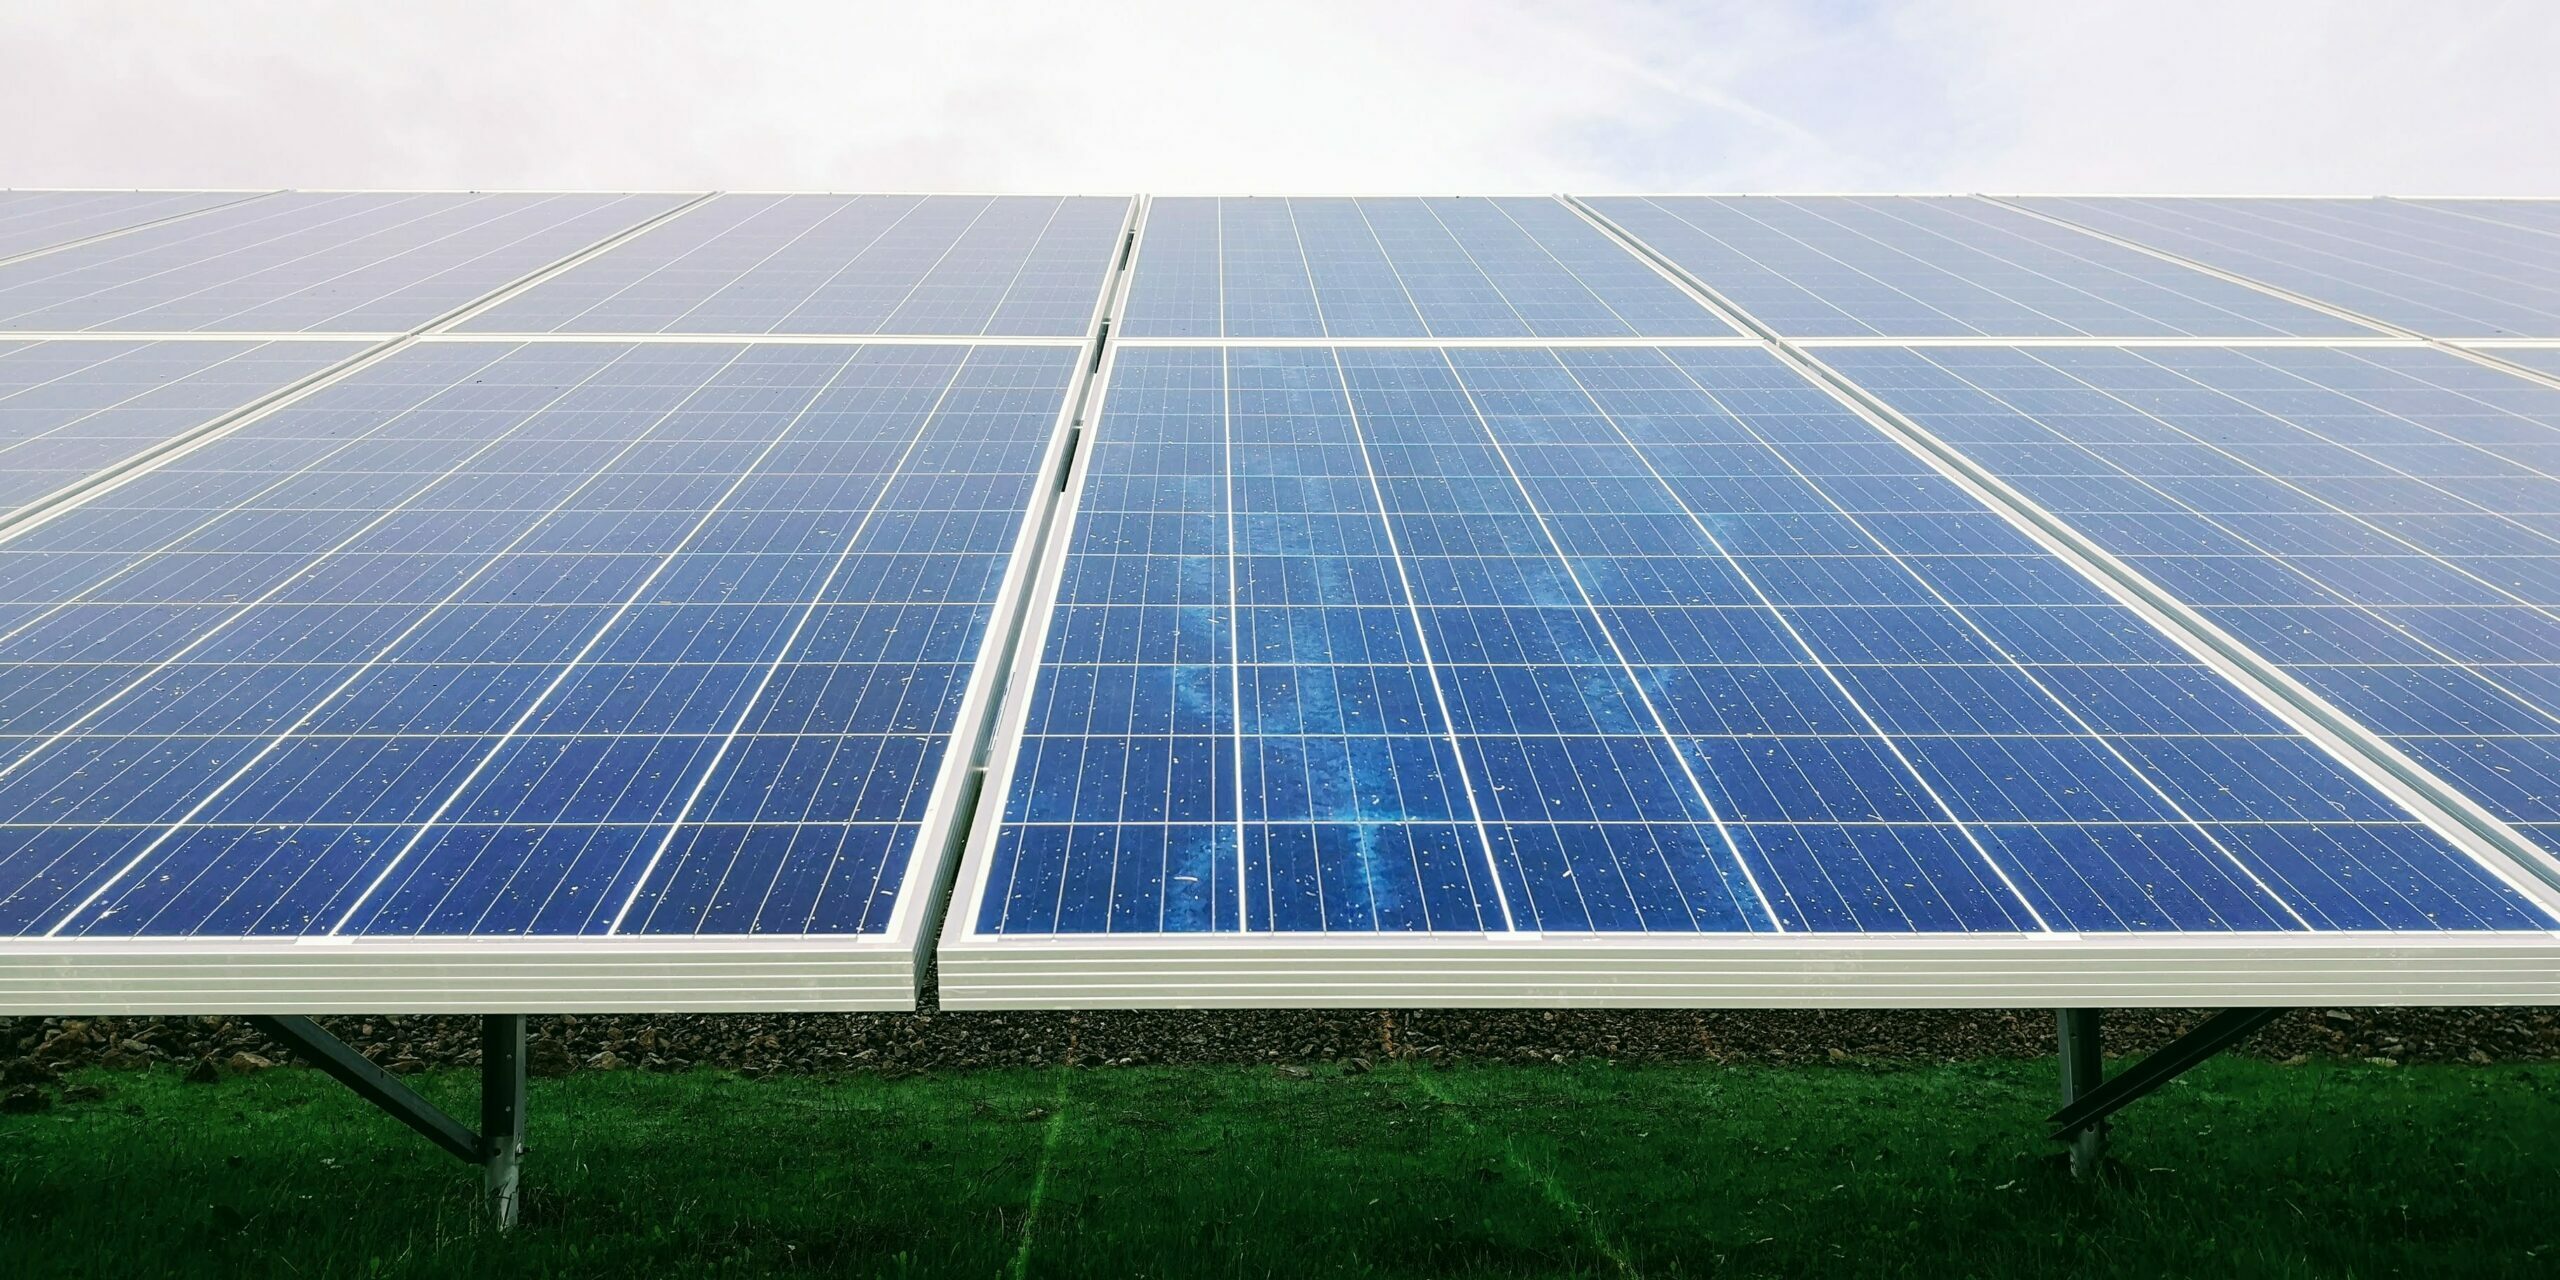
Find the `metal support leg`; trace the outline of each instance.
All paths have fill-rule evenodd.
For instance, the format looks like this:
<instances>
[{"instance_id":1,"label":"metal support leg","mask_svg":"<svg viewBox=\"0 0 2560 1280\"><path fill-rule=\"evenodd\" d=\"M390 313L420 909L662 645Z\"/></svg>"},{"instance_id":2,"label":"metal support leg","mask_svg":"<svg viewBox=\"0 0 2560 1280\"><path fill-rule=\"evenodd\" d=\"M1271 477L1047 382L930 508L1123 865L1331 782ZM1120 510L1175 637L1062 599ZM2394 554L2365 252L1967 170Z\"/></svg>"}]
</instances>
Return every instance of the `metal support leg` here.
<instances>
[{"instance_id":1,"label":"metal support leg","mask_svg":"<svg viewBox=\"0 0 2560 1280\"><path fill-rule=\"evenodd\" d=\"M517 1222L519 1207L519 1174L525 1130L525 1098L527 1085L526 1026L524 1015L487 1015L482 1022L481 1143L488 1211L499 1230L511 1229Z\"/></svg>"},{"instance_id":2,"label":"metal support leg","mask_svg":"<svg viewBox=\"0 0 2560 1280\"><path fill-rule=\"evenodd\" d=\"M2101 1083L2096 1083L2095 1014L2090 1014L2088 1078L2090 1086L2075 1093L2066 1082L2066 1104L2050 1117L2056 1140L2073 1141L2085 1131L2104 1124L2107 1117L2285 1014L2285 1009L2225 1009L2175 1041ZM2072 1019L2085 1011L2068 1011L2063 1014L2065 1081L2073 1079Z\"/></svg>"},{"instance_id":3,"label":"metal support leg","mask_svg":"<svg viewBox=\"0 0 2560 1280\"><path fill-rule=\"evenodd\" d=\"M2062 1100L2066 1109L2103 1084L2102 1025L2101 1011L2093 1009L2066 1009L2058 1011L2058 1039L2060 1054ZM2070 1169L2075 1177L2089 1177L2099 1170L2104 1158L2108 1121L2102 1116L2078 1128L2059 1132L2055 1136L2068 1144Z\"/></svg>"},{"instance_id":4,"label":"metal support leg","mask_svg":"<svg viewBox=\"0 0 2560 1280\"><path fill-rule=\"evenodd\" d=\"M296 1054L459 1159L476 1164L483 1162L478 1136L415 1091L304 1016L256 1016L249 1019L271 1037L288 1045Z\"/></svg>"},{"instance_id":5,"label":"metal support leg","mask_svg":"<svg viewBox=\"0 0 2560 1280\"><path fill-rule=\"evenodd\" d=\"M523 1015L486 1016L482 1026L482 1129L478 1134L310 1020L299 1016L253 1016L250 1021L299 1056L462 1161L483 1167L488 1207L499 1230L511 1228L517 1220L526 1092L526 1029Z\"/></svg>"}]
</instances>

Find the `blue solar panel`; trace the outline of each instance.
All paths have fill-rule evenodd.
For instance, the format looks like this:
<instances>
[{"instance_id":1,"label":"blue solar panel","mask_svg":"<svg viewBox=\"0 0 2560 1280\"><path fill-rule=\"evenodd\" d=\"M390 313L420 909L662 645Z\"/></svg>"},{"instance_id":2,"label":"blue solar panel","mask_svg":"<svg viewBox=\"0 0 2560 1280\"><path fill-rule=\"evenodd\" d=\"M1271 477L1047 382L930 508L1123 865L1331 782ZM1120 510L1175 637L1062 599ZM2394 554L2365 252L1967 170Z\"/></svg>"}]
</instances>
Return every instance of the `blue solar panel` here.
<instances>
[{"instance_id":1,"label":"blue solar panel","mask_svg":"<svg viewBox=\"0 0 2560 1280\"><path fill-rule=\"evenodd\" d=\"M12 256L153 221L243 200L248 193L224 192L59 191L0 191L0 257Z\"/></svg>"},{"instance_id":2,"label":"blue solar panel","mask_svg":"<svg viewBox=\"0 0 2560 1280\"><path fill-rule=\"evenodd\" d=\"M0 516L316 372L364 348L355 343L187 341L141 342L75 341L28 342L0 341Z\"/></svg>"},{"instance_id":3,"label":"blue solar panel","mask_svg":"<svg viewBox=\"0 0 2560 1280\"><path fill-rule=\"evenodd\" d=\"M290 194L274 196L0 267L0 331L400 332L411 329L681 202L673 196L604 195Z\"/></svg>"},{"instance_id":4,"label":"blue solar panel","mask_svg":"<svg viewBox=\"0 0 2560 1280\"><path fill-rule=\"evenodd\" d=\"M1089 331L1131 207L1125 197L725 195L503 304L463 327L478 332L1075 336Z\"/></svg>"},{"instance_id":5,"label":"blue solar panel","mask_svg":"<svg viewBox=\"0 0 2560 1280\"><path fill-rule=\"evenodd\" d=\"M2498 359L2550 374L2560 375L2560 348L2538 348L2502 347L2487 350L2485 353Z\"/></svg>"},{"instance_id":6,"label":"blue solar panel","mask_svg":"<svg viewBox=\"0 0 2560 1280\"><path fill-rule=\"evenodd\" d=\"M2020 204L2366 316L2434 337L2560 337L2560 236L2394 200L2276 199L2036 198Z\"/></svg>"},{"instance_id":7,"label":"blue solar panel","mask_svg":"<svg viewBox=\"0 0 2560 1280\"><path fill-rule=\"evenodd\" d=\"M0 1006L92 997L119 1008L551 1005L878 1007L907 999L955 848L966 855L939 958L946 1000L970 1003L2010 1002L2525 997L2546 988L2560 899L2420 795L2392 800L2356 732L2324 749L2172 620L2125 607L2022 524L1747 336L1568 201L1544 198L1164 198L1148 204L1115 340L1091 349L1137 202L1087 197L1 193L0 296ZM1667 198L1599 202L1677 261L1972 454L2529 837L2560 844L2560 390L1981 198ZM2362 297L2459 336L2534 334L2560 295L2560 201L2089 201L2034 207L2141 221L2131 238L2356 309ZM647 223L451 331L373 346ZM2559 344L2493 347L2497 359L2560 373Z\"/></svg>"},{"instance_id":8,"label":"blue solar panel","mask_svg":"<svg viewBox=\"0 0 2560 1280\"><path fill-rule=\"evenodd\" d=\"M1837 351L1835 365L2058 514L2509 821L2560 848L2560 478L2560 391L2428 349L1974 349Z\"/></svg>"},{"instance_id":9,"label":"blue solar panel","mask_svg":"<svg viewBox=\"0 0 2560 1280\"><path fill-rule=\"evenodd\" d=\"M978 936L1228 934L2273 931L2548 927L2549 917L1936 473L1762 352L1745 349L1189 349L1123 348L1086 452L1072 531L1015 744L989 790L1005 807L963 910Z\"/></svg>"},{"instance_id":10,"label":"blue solar panel","mask_svg":"<svg viewBox=\"0 0 2560 1280\"><path fill-rule=\"evenodd\" d=\"M1969 197L1622 197L1593 199L1593 207L1782 335L1794 337L2112 336L2371 336L2372 330L2240 285Z\"/></svg>"},{"instance_id":11,"label":"blue solar panel","mask_svg":"<svg viewBox=\"0 0 2560 1280\"><path fill-rule=\"evenodd\" d=\"M2548 234L2560 235L2560 199L2442 199L2394 201L2418 206L2457 217L2487 221Z\"/></svg>"},{"instance_id":12,"label":"blue solar panel","mask_svg":"<svg viewBox=\"0 0 2560 1280\"><path fill-rule=\"evenodd\" d=\"M411 348L0 546L0 934L61 936L875 934L889 925L975 656L1080 352L1071 347L442 343Z\"/></svg>"},{"instance_id":13,"label":"blue solar panel","mask_svg":"<svg viewBox=\"0 0 2560 1280\"><path fill-rule=\"evenodd\" d=\"M1200 198L1160 198L1152 202L1123 320L1123 333L1139 337L1371 337L1512 338L1733 336L1735 331L1561 203L1546 198Z\"/></svg>"}]
</instances>

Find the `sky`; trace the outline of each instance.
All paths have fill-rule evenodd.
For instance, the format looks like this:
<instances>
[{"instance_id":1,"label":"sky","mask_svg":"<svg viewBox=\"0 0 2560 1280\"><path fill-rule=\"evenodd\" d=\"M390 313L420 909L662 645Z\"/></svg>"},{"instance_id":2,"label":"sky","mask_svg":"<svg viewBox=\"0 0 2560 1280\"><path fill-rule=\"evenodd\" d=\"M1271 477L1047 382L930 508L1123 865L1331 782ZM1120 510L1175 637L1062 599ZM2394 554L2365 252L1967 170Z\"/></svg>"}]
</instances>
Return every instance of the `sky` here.
<instances>
[{"instance_id":1,"label":"sky","mask_svg":"<svg viewBox=\"0 0 2560 1280\"><path fill-rule=\"evenodd\" d=\"M364 3L0 0L0 186L275 187L1243 192L1969 191L2560 194L2560 4L2547 0L2248 0L1695 3L1254 0L1250 3L807 3L797 0Z\"/></svg>"}]
</instances>

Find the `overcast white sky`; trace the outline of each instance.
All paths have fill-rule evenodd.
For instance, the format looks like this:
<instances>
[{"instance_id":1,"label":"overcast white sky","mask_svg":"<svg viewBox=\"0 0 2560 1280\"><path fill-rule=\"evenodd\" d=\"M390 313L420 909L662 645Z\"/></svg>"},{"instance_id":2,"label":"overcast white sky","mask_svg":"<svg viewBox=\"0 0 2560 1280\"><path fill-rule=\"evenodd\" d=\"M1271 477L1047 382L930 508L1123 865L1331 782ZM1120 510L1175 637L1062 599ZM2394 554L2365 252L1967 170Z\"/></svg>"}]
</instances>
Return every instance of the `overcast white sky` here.
<instances>
[{"instance_id":1,"label":"overcast white sky","mask_svg":"<svg viewBox=\"0 0 2560 1280\"><path fill-rule=\"evenodd\" d=\"M759 188L1097 191L2012 190L2560 193L2560 2L2099 0L1954 3L1572 3L1238 0L1227 3L480 3L0 1L0 186Z\"/></svg>"}]
</instances>

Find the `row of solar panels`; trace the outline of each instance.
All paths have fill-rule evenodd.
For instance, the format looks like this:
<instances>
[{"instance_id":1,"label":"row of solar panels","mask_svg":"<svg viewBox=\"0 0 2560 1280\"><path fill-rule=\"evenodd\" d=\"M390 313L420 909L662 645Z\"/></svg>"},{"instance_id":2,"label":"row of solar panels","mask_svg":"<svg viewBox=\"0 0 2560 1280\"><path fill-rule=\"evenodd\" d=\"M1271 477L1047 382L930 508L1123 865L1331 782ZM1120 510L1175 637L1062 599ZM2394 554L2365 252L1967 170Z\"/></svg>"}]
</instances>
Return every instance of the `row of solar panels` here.
<instances>
[{"instance_id":1,"label":"row of solar panels","mask_svg":"<svg viewBox=\"0 0 2560 1280\"><path fill-rule=\"evenodd\" d=\"M0 203L0 807L0 1009L904 1007L954 877L938 951L945 1004L1984 1003L2560 999L2560 558L2559 352L2516 342L2559 321L2560 205L2526 201L1993 201L1974 198L1314 199L13 193Z\"/></svg>"},{"instance_id":2,"label":"row of solar panels","mask_svg":"<svg viewBox=\"0 0 2560 1280\"><path fill-rule=\"evenodd\" d=\"M2560 202L2537 200L1617 197L1567 203L1547 198L1316 199L1157 198L1121 332L1130 337L1318 338L1733 337L1735 329L1676 291L1598 230L1605 219L1674 260L1788 338L2094 337L2560 339L2560 270L2550 255ZM1115 198L758 195L682 196L0 192L0 332L389 333L406 331L644 218L664 222L527 295L478 311L460 329L478 333L1076 336L1085 332L1102 266L1116 250L1129 202Z\"/></svg>"}]
</instances>

